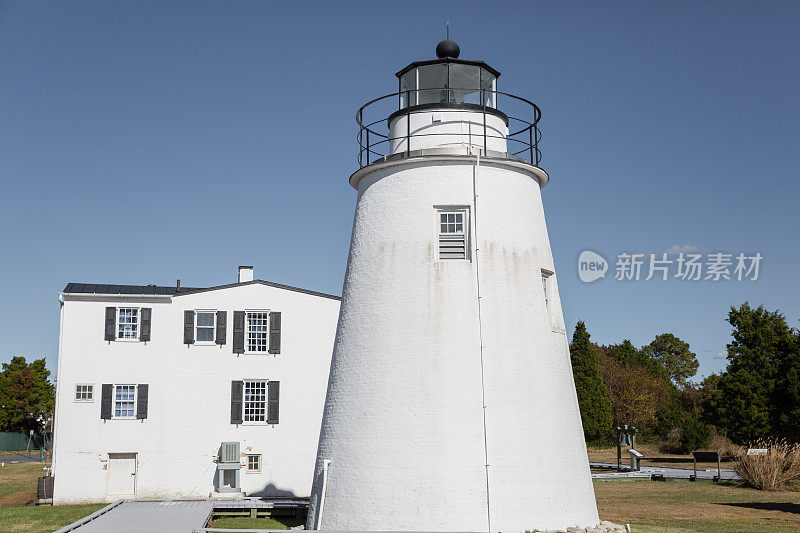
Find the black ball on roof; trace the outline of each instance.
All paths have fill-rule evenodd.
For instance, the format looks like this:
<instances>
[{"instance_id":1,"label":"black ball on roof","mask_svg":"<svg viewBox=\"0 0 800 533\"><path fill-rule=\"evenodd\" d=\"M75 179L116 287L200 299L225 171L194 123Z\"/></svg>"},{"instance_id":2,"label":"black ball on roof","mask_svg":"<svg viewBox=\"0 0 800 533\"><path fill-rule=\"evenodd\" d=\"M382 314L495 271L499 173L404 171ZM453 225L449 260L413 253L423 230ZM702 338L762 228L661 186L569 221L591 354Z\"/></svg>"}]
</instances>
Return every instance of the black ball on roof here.
<instances>
[{"instance_id":1,"label":"black ball on roof","mask_svg":"<svg viewBox=\"0 0 800 533\"><path fill-rule=\"evenodd\" d=\"M436 47L436 54L438 58L458 58L460 53L460 49L458 44L454 41L449 39L445 39L438 43Z\"/></svg>"}]
</instances>

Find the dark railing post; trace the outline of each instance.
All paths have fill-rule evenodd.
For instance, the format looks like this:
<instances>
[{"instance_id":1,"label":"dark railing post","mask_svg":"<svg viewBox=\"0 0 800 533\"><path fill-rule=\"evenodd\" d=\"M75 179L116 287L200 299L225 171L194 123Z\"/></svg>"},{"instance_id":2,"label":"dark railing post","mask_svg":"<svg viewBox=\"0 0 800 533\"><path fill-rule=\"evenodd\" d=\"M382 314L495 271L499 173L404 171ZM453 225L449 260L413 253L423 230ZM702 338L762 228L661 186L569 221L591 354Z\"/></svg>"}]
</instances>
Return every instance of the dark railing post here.
<instances>
[{"instance_id":1,"label":"dark railing post","mask_svg":"<svg viewBox=\"0 0 800 533\"><path fill-rule=\"evenodd\" d=\"M532 125L528 127L529 133L529 147L530 153L529 160L532 164L536 164L534 163L533 144L533 130L534 126Z\"/></svg>"},{"instance_id":2,"label":"dark railing post","mask_svg":"<svg viewBox=\"0 0 800 533\"><path fill-rule=\"evenodd\" d=\"M359 151L358 158L359 168L363 167L362 163L363 159L362 157L363 153L362 134L363 136L363 108L358 111L357 115L357 119L359 126L358 140L359 144Z\"/></svg>"},{"instance_id":3,"label":"dark railing post","mask_svg":"<svg viewBox=\"0 0 800 533\"><path fill-rule=\"evenodd\" d=\"M487 133L486 110L486 105L485 90L481 88L481 98L483 106L483 127L484 149L484 158L488 153Z\"/></svg>"},{"instance_id":4,"label":"dark railing post","mask_svg":"<svg viewBox=\"0 0 800 533\"><path fill-rule=\"evenodd\" d=\"M406 112L407 120L407 134L406 138L407 144L407 148L406 150L407 156L410 156L410 137L411 139L410 130L410 105L406 107L407 113ZM410 97L410 91L407 91L407 99L411 98Z\"/></svg>"},{"instance_id":5,"label":"dark railing post","mask_svg":"<svg viewBox=\"0 0 800 533\"><path fill-rule=\"evenodd\" d=\"M370 149L369 132L369 128L366 129L366 134L367 154L367 167L370 163Z\"/></svg>"}]
</instances>

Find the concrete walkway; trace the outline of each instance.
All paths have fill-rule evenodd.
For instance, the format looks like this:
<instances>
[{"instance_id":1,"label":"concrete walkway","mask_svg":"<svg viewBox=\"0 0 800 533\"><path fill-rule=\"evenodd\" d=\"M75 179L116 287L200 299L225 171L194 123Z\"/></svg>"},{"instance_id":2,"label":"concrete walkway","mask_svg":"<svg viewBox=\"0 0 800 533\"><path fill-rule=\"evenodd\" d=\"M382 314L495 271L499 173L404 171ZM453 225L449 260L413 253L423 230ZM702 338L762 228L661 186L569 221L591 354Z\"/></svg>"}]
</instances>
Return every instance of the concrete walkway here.
<instances>
[{"instance_id":1,"label":"concrete walkway","mask_svg":"<svg viewBox=\"0 0 800 533\"><path fill-rule=\"evenodd\" d=\"M189 533L203 530L215 509L244 509L263 508L274 509L278 508L291 509L305 508L308 504L308 498L252 498L185 500L119 500L88 516L54 532L58 533L97 533L102 532L125 533L133 533L145 531L149 533Z\"/></svg>"},{"instance_id":2,"label":"concrete walkway","mask_svg":"<svg viewBox=\"0 0 800 533\"><path fill-rule=\"evenodd\" d=\"M614 472L609 472L593 473L591 478L600 479L606 479L640 477L650 477L653 475L660 475L666 478L675 479L689 479L694 473L693 468L686 468L662 466L648 466L642 465L640 471L630 471L627 466L623 466L623 472L616 472L616 463L590 462L590 467L614 470ZM722 468L720 471L721 480L730 481L738 481L742 479L734 470ZM717 476L717 469L697 469L697 479L702 479L711 480Z\"/></svg>"}]
</instances>

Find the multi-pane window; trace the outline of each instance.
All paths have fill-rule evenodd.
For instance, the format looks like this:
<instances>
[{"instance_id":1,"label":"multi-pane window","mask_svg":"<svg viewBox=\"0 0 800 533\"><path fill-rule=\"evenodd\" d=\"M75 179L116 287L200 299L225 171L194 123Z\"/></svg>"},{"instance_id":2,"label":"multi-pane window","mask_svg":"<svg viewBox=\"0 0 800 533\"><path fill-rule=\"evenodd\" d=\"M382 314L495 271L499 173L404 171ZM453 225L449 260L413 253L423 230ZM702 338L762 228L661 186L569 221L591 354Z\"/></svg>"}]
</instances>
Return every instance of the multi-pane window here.
<instances>
[{"instance_id":1,"label":"multi-pane window","mask_svg":"<svg viewBox=\"0 0 800 533\"><path fill-rule=\"evenodd\" d=\"M117 339L137 339L139 334L139 308L118 308L118 320Z\"/></svg>"},{"instance_id":2,"label":"multi-pane window","mask_svg":"<svg viewBox=\"0 0 800 533\"><path fill-rule=\"evenodd\" d=\"M243 422L265 422L267 409L267 381L244 381L244 388Z\"/></svg>"},{"instance_id":3,"label":"multi-pane window","mask_svg":"<svg viewBox=\"0 0 800 533\"><path fill-rule=\"evenodd\" d=\"M265 311L248 311L246 314L246 343L248 352L268 352L269 319L269 312Z\"/></svg>"},{"instance_id":4,"label":"multi-pane window","mask_svg":"<svg viewBox=\"0 0 800 533\"><path fill-rule=\"evenodd\" d=\"M75 401L88 402L93 402L93 384L77 384L75 390Z\"/></svg>"},{"instance_id":5,"label":"multi-pane window","mask_svg":"<svg viewBox=\"0 0 800 533\"><path fill-rule=\"evenodd\" d=\"M547 311L549 316L551 315L550 310L550 291L551 293L550 284L551 284L550 279L552 272L543 269L541 272L542 278L543 289L545 301L545 307Z\"/></svg>"},{"instance_id":6,"label":"multi-pane window","mask_svg":"<svg viewBox=\"0 0 800 533\"><path fill-rule=\"evenodd\" d=\"M203 342L214 342L215 322L215 313L212 311L196 311L196 342L202 343Z\"/></svg>"},{"instance_id":7,"label":"multi-pane window","mask_svg":"<svg viewBox=\"0 0 800 533\"><path fill-rule=\"evenodd\" d=\"M114 418L133 418L135 415L135 403L136 385L115 385L114 406Z\"/></svg>"},{"instance_id":8,"label":"multi-pane window","mask_svg":"<svg viewBox=\"0 0 800 533\"><path fill-rule=\"evenodd\" d=\"M467 259L467 218L465 209L448 209L438 211L438 225L439 259Z\"/></svg>"},{"instance_id":9,"label":"multi-pane window","mask_svg":"<svg viewBox=\"0 0 800 533\"><path fill-rule=\"evenodd\" d=\"M261 472L261 454L247 454L247 472Z\"/></svg>"}]
</instances>

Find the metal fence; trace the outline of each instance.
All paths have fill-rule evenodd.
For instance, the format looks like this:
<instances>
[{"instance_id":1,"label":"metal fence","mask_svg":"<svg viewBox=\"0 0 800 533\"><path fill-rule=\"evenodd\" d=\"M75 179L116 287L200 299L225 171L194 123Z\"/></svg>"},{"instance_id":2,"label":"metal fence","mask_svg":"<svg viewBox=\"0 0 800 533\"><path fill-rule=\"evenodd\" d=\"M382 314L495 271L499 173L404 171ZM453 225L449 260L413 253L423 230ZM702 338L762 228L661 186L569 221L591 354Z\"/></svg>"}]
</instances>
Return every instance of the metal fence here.
<instances>
[{"instance_id":1,"label":"metal fence","mask_svg":"<svg viewBox=\"0 0 800 533\"><path fill-rule=\"evenodd\" d=\"M7 455L17 456L31 460L43 461L48 457L52 448L52 433L48 432L44 433L30 433L28 434L16 432L0 432L0 454Z\"/></svg>"}]
</instances>

